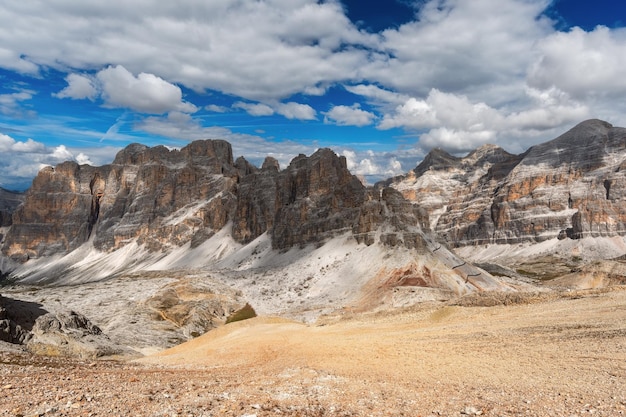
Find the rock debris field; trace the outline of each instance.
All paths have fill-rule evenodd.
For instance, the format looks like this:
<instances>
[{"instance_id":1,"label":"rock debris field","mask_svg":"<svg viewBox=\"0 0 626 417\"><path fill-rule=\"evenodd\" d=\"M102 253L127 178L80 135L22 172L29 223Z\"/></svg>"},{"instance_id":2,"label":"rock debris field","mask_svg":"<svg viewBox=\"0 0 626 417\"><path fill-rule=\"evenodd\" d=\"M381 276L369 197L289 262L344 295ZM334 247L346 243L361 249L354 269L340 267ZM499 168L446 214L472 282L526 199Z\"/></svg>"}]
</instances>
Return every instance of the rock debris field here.
<instances>
[{"instance_id":1,"label":"rock debris field","mask_svg":"<svg viewBox=\"0 0 626 417\"><path fill-rule=\"evenodd\" d=\"M456 303L434 303L395 312L356 314L350 312L324 317L312 326L277 318L260 317L223 326L178 347L136 360L81 361L58 357L33 356L4 344L0 353L0 416L445 416L626 416L626 287L616 287L604 290L570 292L559 295L528 295L502 305L483 307L479 297Z\"/></svg>"}]
</instances>

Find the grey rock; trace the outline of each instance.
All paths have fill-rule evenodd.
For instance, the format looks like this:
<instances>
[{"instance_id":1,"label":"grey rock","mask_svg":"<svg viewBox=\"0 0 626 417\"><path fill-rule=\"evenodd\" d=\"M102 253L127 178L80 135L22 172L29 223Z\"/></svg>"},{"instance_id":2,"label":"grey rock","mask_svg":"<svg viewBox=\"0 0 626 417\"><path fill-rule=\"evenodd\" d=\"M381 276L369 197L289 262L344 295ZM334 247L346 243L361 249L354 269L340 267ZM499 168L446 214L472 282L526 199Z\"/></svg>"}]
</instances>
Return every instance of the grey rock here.
<instances>
[{"instance_id":1,"label":"grey rock","mask_svg":"<svg viewBox=\"0 0 626 417\"><path fill-rule=\"evenodd\" d=\"M4 227L12 225L12 216L17 207L23 203L25 197L24 193L17 192L6 190L0 187L0 227ZM3 237L0 233L0 239Z\"/></svg>"},{"instance_id":2,"label":"grey rock","mask_svg":"<svg viewBox=\"0 0 626 417\"><path fill-rule=\"evenodd\" d=\"M37 354L71 356L85 358L94 358L122 354L128 354L130 350L114 344L102 331L83 315L72 311L49 313L38 317L32 330L32 338L27 342L27 346L30 351Z\"/></svg>"},{"instance_id":3,"label":"grey rock","mask_svg":"<svg viewBox=\"0 0 626 417\"><path fill-rule=\"evenodd\" d=\"M623 208L626 197L626 177L623 168L626 157L626 129L614 127L604 121L590 120L582 123L552 141L532 147L522 155L512 155L495 146L486 145L462 158L454 157L436 149L409 175L391 180L390 185L429 212L432 229L452 246L478 245L493 243L506 243L539 242L554 238L565 239L578 239L590 236L626 236L626 213Z\"/></svg>"}]
</instances>

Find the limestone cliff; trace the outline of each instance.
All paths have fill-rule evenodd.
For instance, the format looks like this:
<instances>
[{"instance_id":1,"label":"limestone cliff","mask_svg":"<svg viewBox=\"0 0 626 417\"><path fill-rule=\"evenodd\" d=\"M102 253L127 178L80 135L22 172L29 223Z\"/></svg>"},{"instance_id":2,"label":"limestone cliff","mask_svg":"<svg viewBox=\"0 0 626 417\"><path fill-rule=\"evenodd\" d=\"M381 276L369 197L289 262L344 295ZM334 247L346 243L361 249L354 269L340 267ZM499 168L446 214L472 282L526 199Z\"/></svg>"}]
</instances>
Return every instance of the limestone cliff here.
<instances>
[{"instance_id":1,"label":"limestone cliff","mask_svg":"<svg viewBox=\"0 0 626 417\"><path fill-rule=\"evenodd\" d=\"M419 234L428 227L427 214L409 203L391 189L381 192L366 188L347 168L346 160L328 149L320 149L311 156L299 155L282 172L277 161L268 157L259 170L241 157L234 162L230 144L217 140L194 141L180 150L169 150L162 146L151 148L134 143L118 153L112 164L96 167L68 162L41 170L26 194L24 204L15 211L12 224L2 246L3 254L20 261L70 252L90 240L96 249L105 252L114 251L133 241L153 251L166 250L190 242L193 248L227 225L232 225L231 234L238 243L248 243L265 233L269 233L273 247L280 250L322 243L327 239L345 233L353 233L360 242L370 244L379 241L388 245L421 246Z\"/></svg>"},{"instance_id":2,"label":"limestone cliff","mask_svg":"<svg viewBox=\"0 0 626 417\"><path fill-rule=\"evenodd\" d=\"M626 234L626 178L624 170L626 166L626 130L598 120L590 120L582 123L554 140L533 147L521 155L510 155L498 147L487 145L462 158L456 158L435 149L410 175L392 180L389 184L402 192L405 197L429 211L432 229L447 242L456 246L498 243L539 242L557 237L576 239L589 236L622 236Z\"/></svg>"},{"instance_id":3,"label":"limestone cliff","mask_svg":"<svg viewBox=\"0 0 626 417\"><path fill-rule=\"evenodd\" d=\"M223 141L196 141L179 150L170 150L161 146L150 148L143 145L133 144L119 152L112 164L96 167L68 162L41 170L26 194L24 204L17 209L13 216L13 224L7 234L2 249L6 255L23 261L30 258L69 252L92 238L95 248L104 251L115 250L134 239L156 250L169 245L179 245L190 240L195 233L220 230L232 217L234 194L238 173L234 165L230 144Z\"/></svg>"},{"instance_id":4,"label":"limestone cliff","mask_svg":"<svg viewBox=\"0 0 626 417\"><path fill-rule=\"evenodd\" d=\"M12 215L19 205L23 203L24 199L24 195L23 193L11 191L0 188L0 227L6 227L12 225Z\"/></svg>"}]
</instances>

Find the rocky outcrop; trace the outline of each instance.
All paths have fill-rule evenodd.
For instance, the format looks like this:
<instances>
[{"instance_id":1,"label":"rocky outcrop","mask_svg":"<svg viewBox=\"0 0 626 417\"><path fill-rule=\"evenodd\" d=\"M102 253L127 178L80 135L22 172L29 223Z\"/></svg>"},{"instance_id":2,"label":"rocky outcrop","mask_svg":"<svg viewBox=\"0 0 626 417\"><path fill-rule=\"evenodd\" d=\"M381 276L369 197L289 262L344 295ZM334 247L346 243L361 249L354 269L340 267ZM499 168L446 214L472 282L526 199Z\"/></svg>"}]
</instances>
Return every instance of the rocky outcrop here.
<instances>
[{"instance_id":1,"label":"rocky outcrop","mask_svg":"<svg viewBox=\"0 0 626 417\"><path fill-rule=\"evenodd\" d=\"M25 344L31 337L31 331L38 317L47 313L41 304L33 302L18 300L0 295L0 340L6 342L16 344Z\"/></svg>"},{"instance_id":2,"label":"rocky outcrop","mask_svg":"<svg viewBox=\"0 0 626 417\"><path fill-rule=\"evenodd\" d=\"M147 308L150 312L150 316L153 320L170 322L187 340L198 336L223 324L230 315L246 304L241 293L223 284L218 283L206 277L182 279L164 286L158 290L142 303L142 308Z\"/></svg>"},{"instance_id":3,"label":"rocky outcrop","mask_svg":"<svg viewBox=\"0 0 626 417\"><path fill-rule=\"evenodd\" d=\"M269 230L273 229L277 208L276 200L279 171L279 163L273 158L267 157L260 170L250 167L248 163L240 160L240 165L245 166L244 175L241 176L238 188L238 195L235 214L234 213L233 235L235 239L243 243L248 243Z\"/></svg>"},{"instance_id":4,"label":"rocky outcrop","mask_svg":"<svg viewBox=\"0 0 626 417\"><path fill-rule=\"evenodd\" d=\"M390 185L402 192L405 197L429 211L432 229L451 245L457 246L501 243L540 242L551 238L576 239L591 236L626 236L626 178L624 169L626 158L626 130L598 120L590 120L580 124L554 140L531 148L523 155L510 155L498 147L486 145L463 158L442 155L442 150L433 151L410 175L390 181Z\"/></svg>"},{"instance_id":5,"label":"rocky outcrop","mask_svg":"<svg viewBox=\"0 0 626 417\"><path fill-rule=\"evenodd\" d=\"M275 248L284 249L297 245L302 246L311 243L320 243L326 238L351 230L359 217L361 208L366 198L367 191L360 181L348 171L345 157L339 157L329 149L320 149L310 157L301 155L292 160L288 168L281 172L277 179L276 207L277 207L272 237L272 243Z\"/></svg>"},{"instance_id":6,"label":"rocky outcrop","mask_svg":"<svg viewBox=\"0 0 626 417\"><path fill-rule=\"evenodd\" d=\"M116 250L133 241L153 251L182 246L189 242L195 247L228 224L232 224L232 236L238 243L248 243L265 233L270 233L273 248L282 250L310 244L319 244L336 235L353 232L358 240L370 244L378 238L390 245L403 244L413 247L417 245L414 234L427 225L426 214L405 201L399 194L387 190L382 192L366 188L347 168L346 160L329 149L320 149L311 156L299 155L282 172L275 158L268 157L259 170L241 157L234 162L230 145L225 141L208 140L194 142L178 151L159 146L154 148L133 144L119 152L112 164L100 167L95 167L68 162L41 170L26 195L24 204L15 211L12 224L2 247L4 254L19 261L70 252L89 240L97 250L108 252ZM392 223L381 236L372 233L390 219ZM394 235L395 231L402 232L401 238Z\"/></svg>"},{"instance_id":7,"label":"rocky outcrop","mask_svg":"<svg viewBox=\"0 0 626 417\"><path fill-rule=\"evenodd\" d=\"M84 358L94 358L122 354L130 354L129 350L115 344L96 326L86 317L73 311L68 311L55 314L48 313L38 318L32 330L32 337L27 344L28 349L33 353L54 356L70 356Z\"/></svg>"},{"instance_id":8,"label":"rocky outcrop","mask_svg":"<svg viewBox=\"0 0 626 417\"><path fill-rule=\"evenodd\" d=\"M108 251L118 249L134 239L155 250L188 242L197 233L206 237L225 226L232 218L238 172L234 164L230 144L223 141L196 141L179 150L169 150L162 146L151 148L136 143L119 152L111 165L96 167L68 162L41 170L26 194L24 204L17 209L13 217L14 223L7 234L2 250L8 256L23 261L33 258L72 251L90 239L97 250Z\"/></svg>"},{"instance_id":9,"label":"rocky outcrop","mask_svg":"<svg viewBox=\"0 0 626 417\"><path fill-rule=\"evenodd\" d=\"M484 145L463 158L454 157L439 149L432 150L419 165L405 176L397 177L378 184L377 187L389 186L401 192L404 197L426 210L429 216L431 228L435 231L441 231L441 218L447 216L453 203L459 204L458 210L475 220L479 218L489 197L489 190L493 191L500 180L506 176L521 158L508 153L501 148L494 145Z\"/></svg>"}]
</instances>

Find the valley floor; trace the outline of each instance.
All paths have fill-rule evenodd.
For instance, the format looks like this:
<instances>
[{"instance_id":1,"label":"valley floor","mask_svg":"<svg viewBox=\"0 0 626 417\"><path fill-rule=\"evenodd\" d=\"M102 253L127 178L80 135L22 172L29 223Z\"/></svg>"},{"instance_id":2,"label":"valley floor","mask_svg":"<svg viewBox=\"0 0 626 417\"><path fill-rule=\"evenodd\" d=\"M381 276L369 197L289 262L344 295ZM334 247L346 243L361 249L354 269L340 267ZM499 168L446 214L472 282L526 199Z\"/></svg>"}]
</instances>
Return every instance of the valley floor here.
<instances>
[{"instance_id":1,"label":"valley floor","mask_svg":"<svg viewBox=\"0 0 626 417\"><path fill-rule=\"evenodd\" d=\"M359 314L348 313L320 320L318 324L309 326L277 318L258 318L227 325L177 347L134 362L114 361L82 362L57 358L35 357L7 350L0 352L0 416L36 415L233 416L460 416L464 415L517 416L626 415L626 287L516 300L518 304L481 307L471 305L433 304L393 313Z\"/></svg>"}]
</instances>

